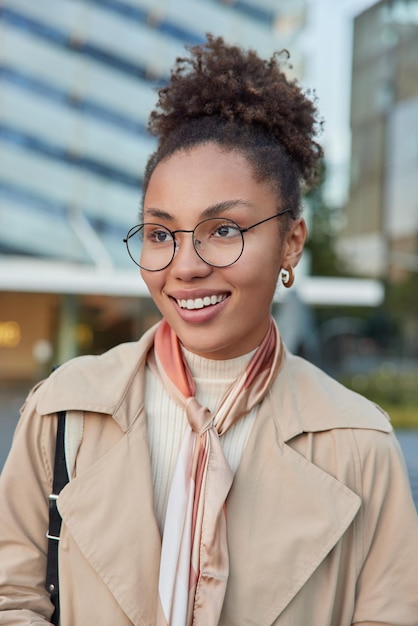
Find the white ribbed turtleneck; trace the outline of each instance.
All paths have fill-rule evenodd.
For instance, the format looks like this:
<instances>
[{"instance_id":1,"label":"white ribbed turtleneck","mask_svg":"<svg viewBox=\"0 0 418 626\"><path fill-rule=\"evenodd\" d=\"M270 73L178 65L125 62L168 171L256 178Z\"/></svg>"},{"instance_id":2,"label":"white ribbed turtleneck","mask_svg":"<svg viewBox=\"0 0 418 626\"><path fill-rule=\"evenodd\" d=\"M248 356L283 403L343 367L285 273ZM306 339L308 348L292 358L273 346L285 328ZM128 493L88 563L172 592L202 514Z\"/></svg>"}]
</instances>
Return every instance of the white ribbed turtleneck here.
<instances>
[{"instance_id":1,"label":"white ribbed turtleneck","mask_svg":"<svg viewBox=\"0 0 418 626\"><path fill-rule=\"evenodd\" d=\"M156 515L161 532L163 528L170 485L187 420L185 413L169 396L161 384L147 366L146 371L145 406L146 410L154 490ZM213 413L230 385L248 364L254 352L230 360L213 360L204 358L183 349L184 355L194 379L196 387L196 397L200 404L207 407ZM240 420L221 437L221 442L225 456L233 472L236 472L257 411L257 406L249 414Z\"/></svg>"}]
</instances>

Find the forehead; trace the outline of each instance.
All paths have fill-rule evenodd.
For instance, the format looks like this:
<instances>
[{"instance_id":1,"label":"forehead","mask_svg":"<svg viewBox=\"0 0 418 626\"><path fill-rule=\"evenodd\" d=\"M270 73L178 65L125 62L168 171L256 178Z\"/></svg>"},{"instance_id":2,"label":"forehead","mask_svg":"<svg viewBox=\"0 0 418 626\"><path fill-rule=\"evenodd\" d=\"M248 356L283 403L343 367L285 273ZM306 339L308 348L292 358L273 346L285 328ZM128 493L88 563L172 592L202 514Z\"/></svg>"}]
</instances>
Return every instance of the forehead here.
<instances>
[{"instance_id":1,"label":"forehead","mask_svg":"<svg viewBox=\"0 0 418 626\"><path fill-rule=\"evenodd\" d=\"M214 144L207 143L190 149L178 151L157 165L150 179L148 187L144 200L144 211L149 207L158 208L165 210L192 207L203 210L207 206L233 199L239 199L256 207L277 205L277 197L272 187L268 182L256 180L251 165L245 156L237 151L227 151Z\"/></svg>"}]
</instances>

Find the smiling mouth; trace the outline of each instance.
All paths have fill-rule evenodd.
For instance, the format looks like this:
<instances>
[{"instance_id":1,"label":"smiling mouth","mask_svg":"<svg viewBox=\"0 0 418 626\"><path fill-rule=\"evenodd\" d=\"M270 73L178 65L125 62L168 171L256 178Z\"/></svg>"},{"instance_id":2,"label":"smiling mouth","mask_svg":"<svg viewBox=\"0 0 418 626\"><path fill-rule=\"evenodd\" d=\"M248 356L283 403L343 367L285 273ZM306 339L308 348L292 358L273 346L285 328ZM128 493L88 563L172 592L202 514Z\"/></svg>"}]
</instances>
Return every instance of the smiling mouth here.
<instances>
[{"instance_id":1,"label":"smiling mouth","mask_svg":"<svg viewBox=\"0 0 418 626\"><path fill-rule=\"evenodd\" d=\"M189 310L200 309L218 304L226 299L228 296L227 294L218 295L206 296L202 298L188 299L176 299L177 304L180 308Z\"/></svg>"}]
</instances>

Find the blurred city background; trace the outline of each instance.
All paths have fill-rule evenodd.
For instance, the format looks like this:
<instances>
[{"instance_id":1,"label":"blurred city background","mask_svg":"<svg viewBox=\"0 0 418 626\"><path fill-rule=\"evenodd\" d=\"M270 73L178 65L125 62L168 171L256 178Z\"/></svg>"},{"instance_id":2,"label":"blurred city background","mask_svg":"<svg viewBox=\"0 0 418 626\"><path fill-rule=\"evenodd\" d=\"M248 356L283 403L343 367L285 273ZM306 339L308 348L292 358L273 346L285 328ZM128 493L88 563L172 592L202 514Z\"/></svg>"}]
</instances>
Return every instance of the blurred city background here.
<instances>
[{"instance_id":1,"label":"blurred city background","mask_svg":"<svg viewBox=\"0 0 418 626\"><path fill-rule=\"evenodd\" d=\"M418 502L418 430L418 422L418 0L119 0L0 0L0 469L8 450L21 403L30 386L49 373L53 365L82 353L99 353L120 342L137 339L159 316L121 239L137 220L144 165L155 144L146 131L147 117L176 57L184 54L184 46L203 42L207 31L258 51L264 58L285 47L291 54L290 74L315 93L325 125L321 138L326 154L322 183L304 199L310 237L294 287L286 293L278 291L274 312L289 348L311 360L354 389L388 409L406 452L414 492Z\"/></svg>"}]
</instances>

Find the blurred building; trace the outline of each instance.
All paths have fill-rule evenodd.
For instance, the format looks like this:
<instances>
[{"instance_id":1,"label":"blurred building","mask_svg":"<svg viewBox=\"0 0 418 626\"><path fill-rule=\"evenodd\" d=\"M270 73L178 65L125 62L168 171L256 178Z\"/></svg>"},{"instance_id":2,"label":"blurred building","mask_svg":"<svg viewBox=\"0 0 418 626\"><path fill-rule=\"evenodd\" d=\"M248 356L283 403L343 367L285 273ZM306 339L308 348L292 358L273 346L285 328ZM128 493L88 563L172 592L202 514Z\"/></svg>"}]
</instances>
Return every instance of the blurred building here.
<instances>
[{"instance_id":1,"label":"blurred building","mask_svg":"<svg viewBox=\"0 0 418 626\"><path fill-rule=\"evenodd\" d=\"M207 31L226 36L227 40L255 48L266 58L277 48L290 47L294 71L300 78L304 72L303 55L298 52L298 38L306 19L306 0L155 0L1 0L0 5L0 379L36 378L52 364L82 351L100 351L121 340L137 336L157 316L138 274L128 257L122 239L136 221L141 195L141 173L155 141L146 134L146 118L156 99L155 89L164 83L175 58L184 53L184 45L203 42Z\"/></svg>"},{"instance_id":2,"label":"blurred building","mask_svg":"<svg viewBox=\"0 0 418 626\"><path fill-rule=\"evenodd\" d=\"M418 271L418 2L414 0L382 0L357 17L354 24L351 113L352 145L350 190L346 214L347 224L339 246L343 256L356 274L379 277L402 278L407 271Z\"/></svg>"}]
</instances>

